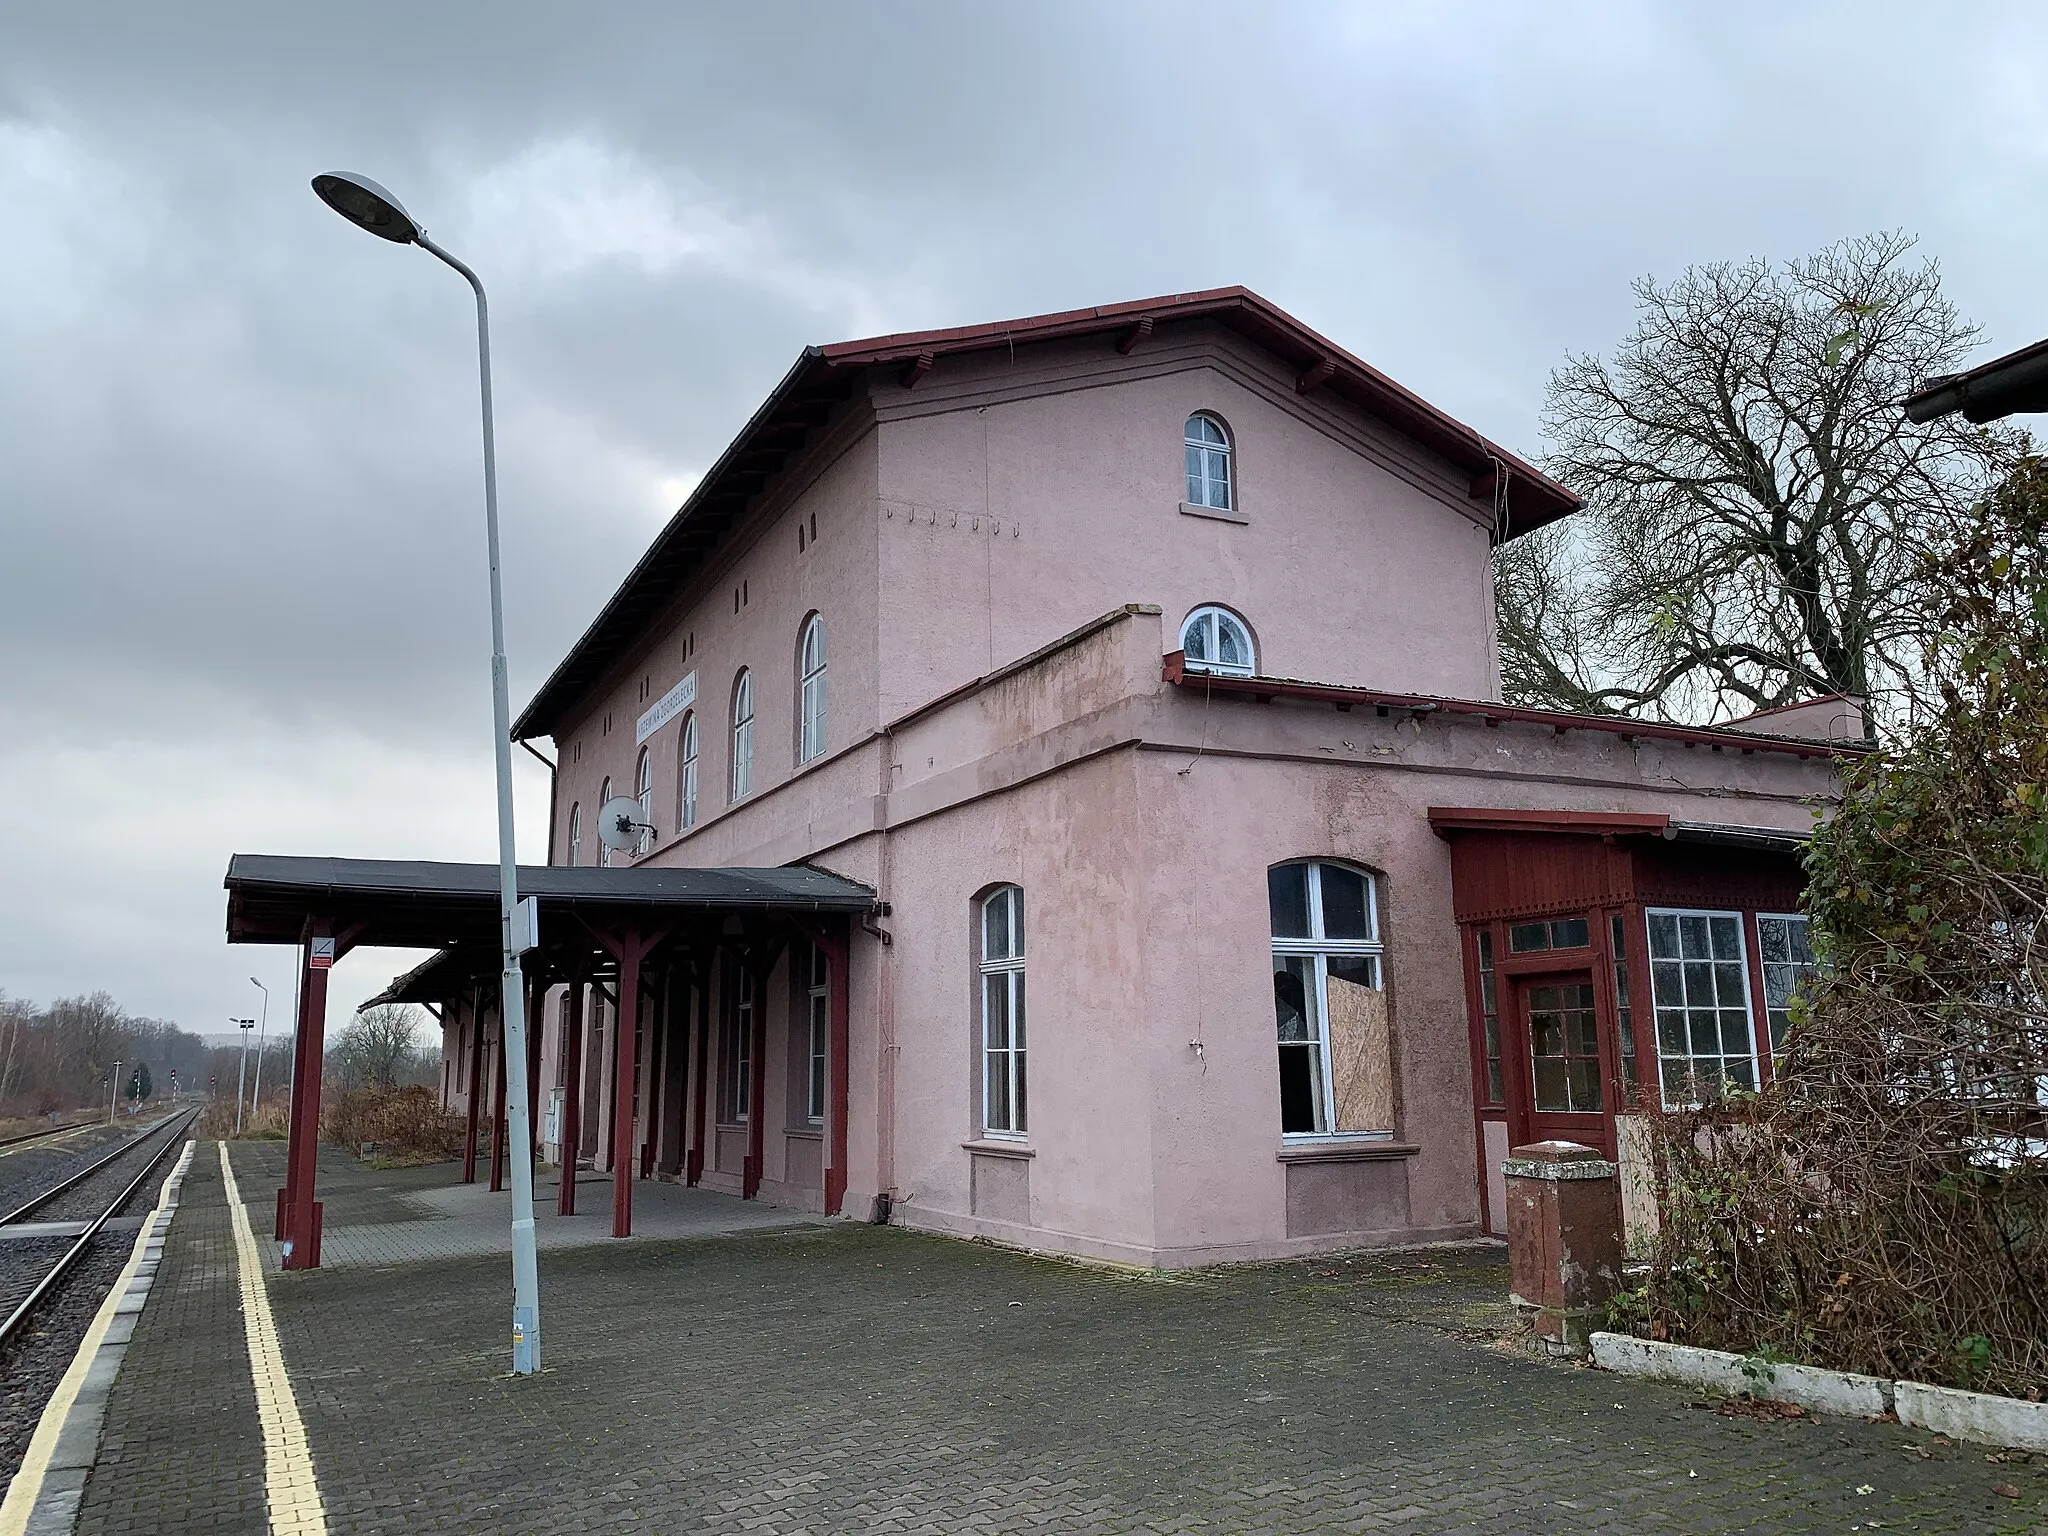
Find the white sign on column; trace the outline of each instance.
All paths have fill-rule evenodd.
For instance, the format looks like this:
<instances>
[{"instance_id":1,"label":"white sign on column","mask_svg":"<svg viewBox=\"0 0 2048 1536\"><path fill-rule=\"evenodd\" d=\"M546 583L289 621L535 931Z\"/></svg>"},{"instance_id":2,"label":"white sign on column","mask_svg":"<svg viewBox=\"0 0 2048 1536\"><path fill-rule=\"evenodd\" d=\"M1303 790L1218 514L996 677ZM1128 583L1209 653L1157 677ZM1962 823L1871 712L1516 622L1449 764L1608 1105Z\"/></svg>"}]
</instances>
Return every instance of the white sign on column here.
<instances>
[{"instance_id":1,"label":"white sign on column","mask_svg":"<svg viewBox=\"0 0 2048 1536\"><path fill-rule=\"evenodd\" d=\"M636 727L636 746L643 744L664 725L694 704L696 693L696 676L694 671L686 676L639 716Z\"/></svg>"}]
</instances>

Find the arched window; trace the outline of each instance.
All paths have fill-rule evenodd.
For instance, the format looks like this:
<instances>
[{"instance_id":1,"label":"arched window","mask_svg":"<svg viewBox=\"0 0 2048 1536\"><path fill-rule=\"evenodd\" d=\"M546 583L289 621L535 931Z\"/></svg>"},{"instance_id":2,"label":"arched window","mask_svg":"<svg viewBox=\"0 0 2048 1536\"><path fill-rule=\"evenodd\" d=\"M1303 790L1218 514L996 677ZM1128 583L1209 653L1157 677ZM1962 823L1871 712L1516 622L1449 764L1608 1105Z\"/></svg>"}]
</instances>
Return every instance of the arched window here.
<instances>
[{"instance_id":1,"label":"arched window","mask_svg":"<svg viewBox=\"0 0 2048 1536\"><path fill-rule=\"evenodd\" d=\"M697 808L698 778L698 728L695 714L692 710L684 716L680 734L680 761L678 781L678 827L685 830L695 825Z\"/></svg>"},{"instance_id":2,"label":"arched window","mask_svg":"<svg viewBox=\"0 0 2048 1536\"><path fill-rule=\"evenodd\" d=\"M754 714L750 672L742 668L736 680L732 698L731 798L736 801L746 796L751 790Z\"/></svg>"},{"instance_id":3,"label":"arched window","mask_svg":"<svg viewBox=\"0 0 2048 1536\"><path fill-rule=\"evenodd\" d=\"M1249 676L1257 673L1255 649L1247 627L1236 615L1225 609L1213 605L1198 608L1189 614L1181 629L1180 644L1187 670L1232 675Z\"/></svg>"},{"instance_id":4,"label":"arched window","mask_svg":"<svg viewBox=\"0 0 2048 1536\"><path fill-rule=\"evenodd\" d=\"M799 659L799 723L798 763L805 763L824 754L826 740L826 637L821 615L812 615L802 630Z\"/></svg>"},{"instance_id":5,"label":"arched window","mask_svg":"<svg viewBox=\"0 0 2048 1536\"><path fill-rule=\"evenodd\" d=\"M983 899L980 905L983 1074L982 1124L985 1135L1021 1138L1027 1131L1025 977L1023 891L1017 886L1002 886Z\"/></svg>"},{"instance_id":6,"label":"arched window","mask_svg":"<svg viewBox=\"0 0 2048 1536\"><path fill-rule=\"evenodd\" d=\"M1228 435L1220 420L1206 413L1199 413L1188 418L1185 429L1185 457L1187 500L1190 505L1229 511L1234 508L1231 447Z\"/></svg>"},{"instance_id":7,"label":"arched window","mask_svg":"<svg viewBox=\"0 0 2048 1536\"><path fill-rule=\"evenodd\" d=\"M599 798L600 824L601 830L603 825L602 809L613 799L612 788L612 781L608 775L602 781ZM597 862L603 866L609 866L611 862L612 852L609 846L604 842L600 831L600 841L597 854Z\"/></svg>"},{"instance_id":8,"label":"arched window","mask_svg":"<svg viewBox=\"0 0 2048 1536\"><path fill-rule=\"evenodd\" d=\"M1376 883L1369 873L1332 862L1302 861L1273 866L1268 875L1279 1065L1282 1130L1287 1135L1391 1134L1394 1125L1390 1035L1382 973Z\"/></svg>"},{"instance_id":9,"label":"arched window","mask_svg":"<svg viewBox=\"0 0 2048 1536\"><path fill-rule=\"evenodd\" d=\"M641 828L635 851L637 857L643 857L651 851L653 843L653 786L651 756L648 748L642 747L639 754L636 772L636 797L638 804L638 818Z\"/></svg>"},{"instance_id":10,"label":"arched window","mask_svg":"<svg viewBox=\"0 0 2048 1536\"><path fill-rule=\"evenodd\" d=\"M572 803L568 821L568 851L567 862L571 867L581 864L581 854L582 834L580 816L580 803Z\"/></svg>"}]
</instances>

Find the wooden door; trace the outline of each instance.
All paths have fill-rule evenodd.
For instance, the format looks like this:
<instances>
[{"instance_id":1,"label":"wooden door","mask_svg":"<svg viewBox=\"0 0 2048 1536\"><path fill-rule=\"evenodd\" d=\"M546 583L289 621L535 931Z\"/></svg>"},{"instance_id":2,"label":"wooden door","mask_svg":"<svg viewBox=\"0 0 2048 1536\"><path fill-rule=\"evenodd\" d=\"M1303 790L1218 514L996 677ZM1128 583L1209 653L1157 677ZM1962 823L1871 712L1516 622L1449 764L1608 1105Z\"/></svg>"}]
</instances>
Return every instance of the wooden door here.
<instances>
[{"instance_id":1,"label":"wooden door","mask_svg":"<svg viewBox=\"0 0 2048 1536\"><path fill-rule=\"evenodd\" d=\"M1517 976L1512 979L1509 1025L1518 1070L1511 1075L1511 1094L1523 1102L1511 1106L1517 1141L1565 1140L1600 1149L1610 1159L1616 1153L1608 1064L1611 1054L1590 968Z\"/></svg>"}]
</instances>

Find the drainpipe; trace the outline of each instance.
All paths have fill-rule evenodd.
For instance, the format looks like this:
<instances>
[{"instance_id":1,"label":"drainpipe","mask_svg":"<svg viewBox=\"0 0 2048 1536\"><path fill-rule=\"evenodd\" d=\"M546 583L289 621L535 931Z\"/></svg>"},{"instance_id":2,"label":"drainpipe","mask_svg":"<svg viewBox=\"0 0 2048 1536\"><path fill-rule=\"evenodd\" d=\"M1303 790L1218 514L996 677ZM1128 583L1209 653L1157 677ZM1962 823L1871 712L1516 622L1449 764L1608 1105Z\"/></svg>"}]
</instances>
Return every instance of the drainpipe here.
<instances>
[{"instance_id":1,"label":"drainpipe","mask_svg":"<svg viewBox=\"0 0 2048 1536\"><path fill-rule=\"evenodd\" d=\"M519 744L547 768L550 776L550 791L546 863L553 865L554 838L556 823L558 784L558 765L542 754L523 738Z\"/></svg>"},{"instance_id":2,"label":"drainpipe","mask_svg":"<svg viewBox=\"0 0 2048 1536\"><path fill-rule=\"evenodd\" d=\"M876 1184L878 1200L894 1205L897 1199L894 1176L895 1089L897 1054L893 976L894 946L884 945L878 949L876 1000L878 1057L877 1064L877 1159ZM880 768L882 813L877 868L877 901L884 904L890 899L890 802L895 766L893 727L884 724L881 734Z\"/></svg>"}]
</instances>

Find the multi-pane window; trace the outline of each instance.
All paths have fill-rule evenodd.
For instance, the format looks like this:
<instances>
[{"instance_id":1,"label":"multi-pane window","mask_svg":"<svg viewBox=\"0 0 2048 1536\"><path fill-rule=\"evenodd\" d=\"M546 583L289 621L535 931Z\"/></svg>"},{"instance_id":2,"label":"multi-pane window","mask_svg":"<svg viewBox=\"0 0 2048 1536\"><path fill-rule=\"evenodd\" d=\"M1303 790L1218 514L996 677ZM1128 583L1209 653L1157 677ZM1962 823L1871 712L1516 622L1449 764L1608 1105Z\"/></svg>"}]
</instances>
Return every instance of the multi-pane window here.
<instances>
[{"instance_id":1,"label":"multi-pane window","mask_svg":"<svg viewBox=\"0 0 2048 1536\"><path fill-rule=\"evenodd\" d=\"M640 826L635 852L637 856L643 857L651 851L653 843L653 783L651 754L644 746L639 753L636 774L636 796Z\"/></svg>"},{"instance_id":2,"label":"multi-pane window","mask_svg":"<svg viewBox=\"0 0 2048 1536\"><path fill-rule=\"evenodd\" d=\"M1388 1133L1393 1125L1390 1037L1382 980L1375 883L1366 873L1333 863L1303 862L1273 866L1268 875L1283 1134Z\"/></svg>"},{"instance_id":3,"label":"multi-pane window","mask_svg":"<svg viewBox=\"0 0 2048 1536\"><path fill-rule=\"evenodd\" d=\"M985 1134L1022 1137L1027 1131L1025 974L1023 892L1015 886L1005 886L988 895L981 904L982 1078L982 1123Z\"/></svg>"},{"instance_id":4,"label":"multi-pane window","mask_svg":"<svg viewBox=\"0 0 2048 1536\"><path fill-rule=\"evenodd\" d=\"M1527 994L1535 1109L1545 1112L1598 1112L1603 1108L1594 986L1589 983L1548 983L1529 987Z\"/></svg>"},{"instance_id":5,"label":"multi-pane window","mask_svg":"<svg viewBox=\"0 0 2048 1536\"><path fill-rule=\"evenodd\" d=\"M1649 957L1663 1101L1667 1108L1698 1104L1731 1089L1755 1090L1757 1075L1740 913L1652 909L1648 914Z\"/></svg>"},{"instance_id":6,"label":"multi-pane window","mask_svg":"<svg viewBox=\"0 0 2048 1536\"><path fill-rule=\"evenodd\" d=\"M1186 500L1190 505L1225 510L1233 508L1230 442L1225 429L1218 420L1208 414L1196 414L1187 419L1185 431Z\"/></svg>"},{"instance_id":7,"label":"multi-pane window","mask_svg":"<svg viewBox=\"0 0 2048 1536\"><path fill-rule=\"evenodd\" d=\"M612 787L612 780L607 776L602 780L599 797L600 817L600 832L603 827L603 810L613 798ZM605 866L610 866L612 851L610 846L604 842L601 834L598 852L598 864Z\"/></svg>"},{"instance_id":8,"label":"multi-pane window","mask_svg":"<svg viewBox=\"0 0 2048 1536\"><path fill-rule=\"evenodd\" d=\"M678 813L677 822L679 829L688 829L694 825L697 813L698 781L698 726L695 712L685 714L680 733L680 762L678 778Z\"/></svg>"},{"instance_id":9,"label":"multi-pane window","mask_svg":"<svg viewBox=\"0 0 2048 1536\"><path fill-rule=\"evenodd\" d=\"M732 717L731 797L735 802L750 793L753 752L754 715L750 672L741 670L736 681L733 694Z\"/></svg>"},{"instance_id":10,"label":"multi-pane window","mask_svg":"<svg viewBox=\"0 0 2048 1536\"><path fill-rule=\"evenodd\" d=\"M1505 1092L1498 1004L1497 978L1495 974L1492 931L1490 927L1480 927L1476 934L1487 1101L1489 1105L1505 1104Z\"/></svg>"},{"instance_id":11,"label":"multi-pane window","mask_svg":"<svg viewBox=\"0 0 2048 1536\"><path fill-rule=\"evenodd\" d=\"M807 991L808 1059L806 1117L811 1124L822 1124L825 1114L829 1041L829 964L824 949L815 945L810 948Z\"/></svg>"},{"instance_id":12,"label":"multi-pane window","mask_svg":"<svg viewBox=\"0 0 2048 1536\"><path fill-rule=\"evenodd\" d=\"M1610 949L1615 995L1623 1094L1627 1102L1623 1107L1633 1107L1639 1090L1639 1073L1633 1022L1627 954L1627 925L1622 914L1616 913L1610 916Z\"/></svg>"},{"instance_id":13,"label":"multi-pane window","mask_svg":"<svg viewBox=\"0 0 2048 1536\"><path fill-rule=\"evenodd\" d=\"M1810 945L1808 918L1802 915L1758 915L1757 921L1769 1039L1773 1057L1782 1054L1791 1025L1791 1007L1796 990L1815 975L1816 964Z\"/></svg>"},{"instance_id":14,"label":"multi-pane window","mask_svg":"<svg viewBox=\"0 0 2048 1536\"><path fill-rule=\"evenodd\" d=\"M1182 627L1180 640L1185 665L1188 670L1220 674L1250 676L1256 673L1256 659L1252 641L1244 622L1226 609L1207 605L1190 612Z\"/></svg>"},{"instance_id":15,"label":"multi-pane window","mask_svg":"<svg viewBox=\"0 0 2048 1536\"><path fill-rule=\"evenodd\" d=\"M753 975L744 965L732 964L727 972L726 1004L723 1021L721 1045L722 1086L722 1119L729 1123L745 1123L749 1118L751 1103L752 1069L751 1053L756 1002Z\"/></svg>"},{"instance_id":16,"label":"multi-pane window","mask_svg":"<svg viewBox=\"0 0 2048 1536\"><path fill-rule=\"evenodd\" d=\"M1509 927L1509 949L1513 954L1585 947L1590 943L1588 919L1582 917L1518 923Z\"/></svg>"},{"instance_id":17,"label":"multi-pane window","mask_svg":"<svg viewBox=\"0 0 2048 1536\"><path fill-rule=\"evenodd\" d=\"M798 763L808 762L824 754L826 739L826 637L822 618L814 615L805 626L800 647L799 726Z\"/></svg>"},{"instance_id":18,"label":"multi-pane window","mask_svg":"<svg viewBox=\"0 0 2048 1536\"><path fill-rule=\"evenodd\" d=\"M580 803L572 803L568 825L568 865L575 866L581 864L582 835L580 813Z\"/></svg>"}]
</instances>

